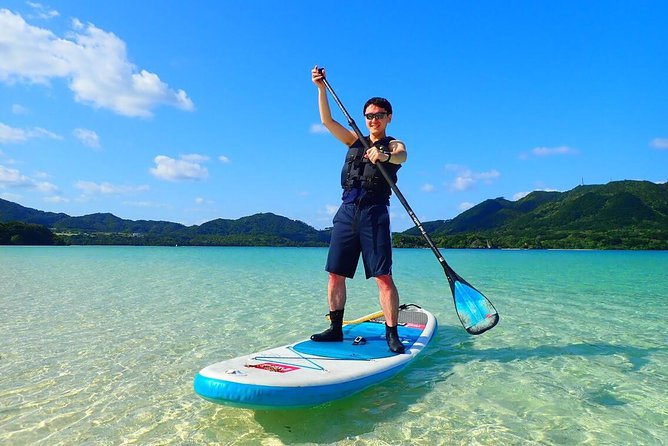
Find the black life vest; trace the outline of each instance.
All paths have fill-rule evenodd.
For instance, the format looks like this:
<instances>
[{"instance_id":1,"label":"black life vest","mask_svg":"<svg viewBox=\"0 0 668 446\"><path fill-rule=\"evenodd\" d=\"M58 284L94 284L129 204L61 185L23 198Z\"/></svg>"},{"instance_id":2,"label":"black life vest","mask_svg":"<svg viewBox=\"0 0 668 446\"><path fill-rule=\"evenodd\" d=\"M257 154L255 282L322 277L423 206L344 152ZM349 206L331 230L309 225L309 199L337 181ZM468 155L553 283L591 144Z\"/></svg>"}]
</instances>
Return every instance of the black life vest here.
<instances>
[{"instance_id":1,"label":"black life vest","mask_svg":"<svg viewBox=\"0 0 668 446\"><path fill-rule=\"evenodd\" d=\"M364 157L366 151L361 140L358 139L349 147L341 173L341 184L344 190L350 190L356 188L360 188L365 190L367 194L371 194L376 198L380 199L387 198L391 195L391 188L377 167L368 159ZM397 179L397 172L402 165L383 162L383 167L391 179L396 185ZM386 137L371 144L369 138L365 136L368 146L382 148L388 151L388 144L396 138L390 137Z\"/></svg>"}]
</instances>

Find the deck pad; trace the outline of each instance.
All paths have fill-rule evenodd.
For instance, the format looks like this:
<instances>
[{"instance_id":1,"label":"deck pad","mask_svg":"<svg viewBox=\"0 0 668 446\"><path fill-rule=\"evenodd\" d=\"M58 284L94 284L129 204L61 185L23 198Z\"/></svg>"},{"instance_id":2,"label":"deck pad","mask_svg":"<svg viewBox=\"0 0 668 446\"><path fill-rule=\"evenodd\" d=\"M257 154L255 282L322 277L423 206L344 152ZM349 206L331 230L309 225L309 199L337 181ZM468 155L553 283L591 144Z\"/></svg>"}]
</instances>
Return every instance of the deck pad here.
<instances>
[{"instance_id":1,"label":"deck pad","mask_svg":"<svg viewBox=\"0 0 668 446\"><path fill-rule=\"evenodd\" d=\"M365 322L360 324L345 326L343 330L344 334L344 342L316 342L308 340L296 344L293 349L303 354L340 359L373 359L384 358L396 355L397 354L389 350L385 336L385 324L378 322ZM399 337L407 351L422 333L424 329L402 326L398 326ZM366 340L365 344L354 345L353 341L357 336L361 336Z\"/></svg>"}]
</instances>

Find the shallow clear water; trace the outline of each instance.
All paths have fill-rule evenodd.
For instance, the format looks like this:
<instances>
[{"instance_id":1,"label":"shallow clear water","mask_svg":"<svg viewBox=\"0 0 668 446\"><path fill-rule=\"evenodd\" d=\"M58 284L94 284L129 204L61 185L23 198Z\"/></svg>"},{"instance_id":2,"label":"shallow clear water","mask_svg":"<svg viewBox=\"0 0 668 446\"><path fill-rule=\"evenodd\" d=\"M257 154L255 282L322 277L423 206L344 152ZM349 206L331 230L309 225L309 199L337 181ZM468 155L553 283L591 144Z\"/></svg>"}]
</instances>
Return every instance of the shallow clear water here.
<instances>
[{"instance_id":1,"label":"shallow clear water","mask_svg":"<svg viewBox=\"0 0 668 446\"><path fill-rule=\"evenodd\" d=\"M499 326L479 337L470 337L458 323L443 270L429 250L395 250L395 278L404 303L419 303L439 317L440 331L425 355L398 376L350 398L308 410L256 411L215 405L198 398L192 390L192 378L201 367L223 359L302 339L326 326L326 274L323 269L327 249L312 248L1 247L0 252L0 444L344 444L349 445L384 444L668 444L668 252L642 252L450 250L442 252L454 270L487 295L502 316ZM360 274L349 285L348 317L358 316L378 310L376 286Z\"/></svg>"}]
</instances>

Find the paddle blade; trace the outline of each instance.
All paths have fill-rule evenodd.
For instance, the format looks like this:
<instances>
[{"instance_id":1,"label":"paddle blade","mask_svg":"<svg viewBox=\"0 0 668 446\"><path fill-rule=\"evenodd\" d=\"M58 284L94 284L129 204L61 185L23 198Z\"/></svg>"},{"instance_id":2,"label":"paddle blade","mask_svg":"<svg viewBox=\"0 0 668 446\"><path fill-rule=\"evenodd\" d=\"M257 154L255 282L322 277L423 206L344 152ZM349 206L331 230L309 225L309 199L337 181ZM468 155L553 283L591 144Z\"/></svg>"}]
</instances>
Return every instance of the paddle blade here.
<instances>
[{"instance_id":1,"label":"paddle blade","mask_svg":"<svg viewBox=\"0 0 668 446\"><path fill-rule=\"evenodd\" d=\"M499 322L499 316L496 310L489 300L480 292L461 278L457 277L454 281L452 288L456 312L462 324L468 333L475 335L480 334L494 327Z\"/></svg>"}]
</instances>

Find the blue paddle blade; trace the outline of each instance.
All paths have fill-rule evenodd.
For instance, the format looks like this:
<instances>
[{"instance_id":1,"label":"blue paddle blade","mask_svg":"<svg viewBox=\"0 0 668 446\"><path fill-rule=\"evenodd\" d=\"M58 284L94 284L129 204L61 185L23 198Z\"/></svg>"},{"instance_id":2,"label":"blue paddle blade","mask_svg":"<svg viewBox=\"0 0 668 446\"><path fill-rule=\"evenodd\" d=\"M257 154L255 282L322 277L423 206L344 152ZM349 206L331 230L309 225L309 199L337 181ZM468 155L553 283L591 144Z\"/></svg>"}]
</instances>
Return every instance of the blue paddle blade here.
<instances>
[{"instance_id":1,"label":"blue paddle blade","mask_svg":"<svg viewBox=\"0 0 668 446\"><path fill-rule=\"evenodd\" d=\"M475 335L480 334L492 328L498 323L499 319L497 311L488 299L471 285L461 280L455 280L452 289L454 296L455 307L458 316L462 324L468 333Z\"/></svg>"}]
</instances>

